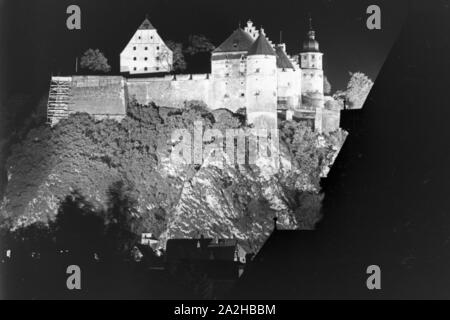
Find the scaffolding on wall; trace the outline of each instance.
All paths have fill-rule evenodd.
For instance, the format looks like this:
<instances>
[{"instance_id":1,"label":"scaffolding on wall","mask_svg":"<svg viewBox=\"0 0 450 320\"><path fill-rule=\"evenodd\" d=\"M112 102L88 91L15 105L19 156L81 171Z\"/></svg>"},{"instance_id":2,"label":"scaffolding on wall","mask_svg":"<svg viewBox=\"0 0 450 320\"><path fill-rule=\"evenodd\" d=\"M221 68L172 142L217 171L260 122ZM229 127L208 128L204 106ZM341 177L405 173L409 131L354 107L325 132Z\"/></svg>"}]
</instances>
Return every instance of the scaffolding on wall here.
<instances>
[{"instance_id":1,"label":"scaffolding on wall","mask_svg":"<svg viewBox=\"0 0 450 320\"><path fill-rule=\"evenodd\" d=\"M69 107L72 102L72 77L52 77L51 79L49 93L47 108L47 122L51 127L57 123L62 119L67 117L69 113Z\"/></svg>"}]
</instances>

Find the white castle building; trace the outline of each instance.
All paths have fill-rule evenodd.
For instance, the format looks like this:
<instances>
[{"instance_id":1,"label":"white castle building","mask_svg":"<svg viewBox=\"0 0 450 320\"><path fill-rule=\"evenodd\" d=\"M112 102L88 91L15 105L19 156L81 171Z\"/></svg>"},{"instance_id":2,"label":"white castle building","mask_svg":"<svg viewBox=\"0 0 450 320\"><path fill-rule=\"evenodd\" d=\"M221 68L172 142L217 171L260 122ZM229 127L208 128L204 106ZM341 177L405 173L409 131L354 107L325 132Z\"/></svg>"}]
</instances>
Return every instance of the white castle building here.
<instances>
[{"instance_id":1,"label":"white castle building","mask_svg":"<svg viewBox=\"0 0 450 320\"><path fill-rule=\"evenodd\" d=\"M132 74L138 74L162 72L170 72L172 69L173 53L166 45L148 19L147 17L130 40L129 42L120 55L120 71Z\"/></svg>"},{"instance_id":2,"label":"white castle building","mask_svg":"<svg viewBox=\"0 0 450 320\"><path fill-rule=\"evenodd\" d=\"M339 128L339 110L329 110L325 109L324 80L322 65L323 54L319 50L319 44L310 23L310 29L302 47L302 52L293 57L287 55L285 43L273 44L268 38L263 29L257 30L250 20L244 29L238 28L221 44L211 54L211 72L207 74L172 74L173 54L147 18L146 18L120 55L120 69L124 76L85 76L53 77L50 92L48 114L49 123L54 124L72 112L87 112L99 118L108 117L118 119L126 115L127 99L134 97L139 103L146 104L153 102L158 106L182 108L190 101L201 101L213 110L224 108L234 112L245 107L248 123L259 127L272 128L277 126L277 120L280 116L291 119L309 122L315 130L329 132ZM148 77L132 77L137 74L148 74Z\"/></svg>"}]
</instances>

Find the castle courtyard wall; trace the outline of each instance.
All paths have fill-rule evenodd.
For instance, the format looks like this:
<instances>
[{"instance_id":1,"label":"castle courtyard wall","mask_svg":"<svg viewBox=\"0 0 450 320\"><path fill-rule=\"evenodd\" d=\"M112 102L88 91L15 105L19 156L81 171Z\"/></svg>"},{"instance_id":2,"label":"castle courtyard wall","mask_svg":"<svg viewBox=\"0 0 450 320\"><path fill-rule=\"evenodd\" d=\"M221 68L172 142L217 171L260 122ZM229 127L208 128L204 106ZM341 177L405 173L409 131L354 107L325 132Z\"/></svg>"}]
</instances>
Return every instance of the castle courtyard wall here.
<instances>
[{"instance_id":1,"label":"castle courtyard wall","mask_svg":"<svg viewBox=\"0 0 450 320\"><path fill-rule=\"evenodd\" d=\"M128 79L127 84L127 89L129 98L135 98L140 104L148 104L153 101L157 106L176 108L183 108L186 101L200 101L210 106L210 92L211 82L208 74L198 74L196 75L172 75L161 78Z\"/></svg>"},{"instance_id":2,"label":"castle courtyard wall","mask_svg":"<svg viewBox=\"0 0 450 320\"><path fill-rule=\"evenodd\" d=\"M72 81L71 100L69 113L85 112L102 119L109 118L120 120L125 117L127 105L125 89L125 79L120 76L73 76Z\"/></svg>"}]
</instances>

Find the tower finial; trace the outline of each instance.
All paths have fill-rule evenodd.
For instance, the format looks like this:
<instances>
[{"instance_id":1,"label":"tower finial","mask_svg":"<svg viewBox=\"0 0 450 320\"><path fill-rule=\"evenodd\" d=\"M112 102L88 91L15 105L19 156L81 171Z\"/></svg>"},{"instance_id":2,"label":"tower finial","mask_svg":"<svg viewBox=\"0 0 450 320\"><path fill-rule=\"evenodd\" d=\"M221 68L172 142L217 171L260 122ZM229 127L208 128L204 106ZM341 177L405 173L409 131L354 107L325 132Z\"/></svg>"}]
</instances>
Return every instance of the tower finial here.
<instances>
[{"instance_id":1,"label":"tower finial","mask_svg":"<svg viewBox=\"0 0 450 320\"><path fill-rule=\"evenodd\" d=\"M309 19L309 31L312 31L313 30L312 25L312 17L311 12L308 13Z\"/></svg>"}]
</instances>

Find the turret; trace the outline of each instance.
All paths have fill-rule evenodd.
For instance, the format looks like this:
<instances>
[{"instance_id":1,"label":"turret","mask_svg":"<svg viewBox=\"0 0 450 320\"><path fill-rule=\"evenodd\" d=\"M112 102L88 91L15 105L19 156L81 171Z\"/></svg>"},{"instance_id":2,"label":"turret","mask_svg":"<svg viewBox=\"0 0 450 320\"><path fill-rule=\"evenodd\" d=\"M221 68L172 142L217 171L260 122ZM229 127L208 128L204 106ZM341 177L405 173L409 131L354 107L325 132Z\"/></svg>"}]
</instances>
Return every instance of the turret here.
<instances>
[{"instance_id":1,"label":"turret","mask_svg":"<svg viewBox=\"0 0 450 320\"><path fill-rule=\"evenodd\" d=\"M316 38L316 34L312 27L312 22L310 17L309 24L309 30L307 34L307 39L303 42L302 51L300 54L300 63L302 71L302 87L303 93L318 93L323 96L323 68L322 63L323 53L320 52L319 48L319 44Z\"/></svg>"},{"instance_id":2,"label":"turret","mask_svg":"<svg viewBox=\"0 0 450 320\"><path fill-rule=\"evenodd\" d=\"M267 39L263 30L248 51L246 73L247 77L246 96L247 121L254 124L258 128L271 129L277 127L277 74L276 53L272 46Z\"/></svg>"}]
</instances>

